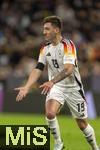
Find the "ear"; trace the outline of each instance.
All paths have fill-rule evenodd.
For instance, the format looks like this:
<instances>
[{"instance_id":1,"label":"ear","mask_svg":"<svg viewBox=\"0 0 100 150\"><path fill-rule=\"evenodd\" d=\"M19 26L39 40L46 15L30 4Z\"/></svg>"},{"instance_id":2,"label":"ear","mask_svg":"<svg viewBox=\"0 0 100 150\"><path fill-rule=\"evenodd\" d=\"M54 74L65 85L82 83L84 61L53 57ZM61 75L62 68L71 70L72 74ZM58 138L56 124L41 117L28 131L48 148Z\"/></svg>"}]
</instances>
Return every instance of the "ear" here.
<instances>
[{"instance_id":1,"label":"ear","mask_svg":"<svg viewBox=\"0 0 100 150\"><path fill-rule=\"evenodd\" d=\"M59 33L59 28L57 26L55 29L56 34L57 33Z\"/></svg>"}]
</instances>

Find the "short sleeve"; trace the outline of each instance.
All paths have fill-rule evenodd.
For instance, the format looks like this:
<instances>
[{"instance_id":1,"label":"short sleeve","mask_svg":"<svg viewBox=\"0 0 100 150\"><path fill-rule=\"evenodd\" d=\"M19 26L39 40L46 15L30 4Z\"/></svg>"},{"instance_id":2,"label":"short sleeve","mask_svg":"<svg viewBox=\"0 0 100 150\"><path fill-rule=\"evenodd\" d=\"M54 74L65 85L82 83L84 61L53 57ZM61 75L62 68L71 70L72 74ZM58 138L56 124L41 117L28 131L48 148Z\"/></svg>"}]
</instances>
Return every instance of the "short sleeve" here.
<instances>
[{"instance_id":1,"label":"short sleeve","mask_svg":"<svg viewBox=\"0 0 100 150\"><path fill-rule=\"evenodd\" d=\"M63 42L64 47L64 51L63 64L67 64L66 63L75 65L76 55L76 49L74 43L70 40L66 42Z\"/></svg>"},{"instance_id":2,"label":"short sleeve","mask_svg":"<svg viewBox=\"0 0 100 150\"><path fill-rule=\"evenodd\" d=\"M38 57L38 62L40 62L44 64L45 65L46 65L46 61L45 52L45 47L42 47L40 50L39 59Z\"/></svg>"}]
</instances>

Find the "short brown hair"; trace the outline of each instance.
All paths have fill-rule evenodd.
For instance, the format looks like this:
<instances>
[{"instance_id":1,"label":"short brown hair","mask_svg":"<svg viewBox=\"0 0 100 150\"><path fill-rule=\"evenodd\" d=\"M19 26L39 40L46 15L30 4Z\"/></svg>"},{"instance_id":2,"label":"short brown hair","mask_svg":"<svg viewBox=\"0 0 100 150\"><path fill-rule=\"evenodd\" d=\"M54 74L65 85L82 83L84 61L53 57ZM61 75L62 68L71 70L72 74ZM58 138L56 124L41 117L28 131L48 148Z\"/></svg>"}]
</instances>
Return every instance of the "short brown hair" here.
<instances>
[{"instance_id":1,"label":"short brown hair","mask_svg":"<svg viewBox=\"0 0 100 150\"><path fill-rule=\"evenodd\" d=\"M53 25L57 27L61 30L62 28L62 22L60 17L56 16L49 16L45 18L44 17L43 24L44 24L48 22L49 22Z\"/></svg>"}]
</instances>

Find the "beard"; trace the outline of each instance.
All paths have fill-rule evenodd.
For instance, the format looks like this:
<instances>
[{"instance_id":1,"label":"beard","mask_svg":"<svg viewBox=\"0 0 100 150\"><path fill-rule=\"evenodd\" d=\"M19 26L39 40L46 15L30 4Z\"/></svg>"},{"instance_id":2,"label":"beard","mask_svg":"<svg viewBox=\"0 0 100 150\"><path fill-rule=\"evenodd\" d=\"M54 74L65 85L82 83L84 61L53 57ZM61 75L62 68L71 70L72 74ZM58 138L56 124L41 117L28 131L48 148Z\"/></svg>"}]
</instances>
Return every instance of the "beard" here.
<instances>
[{"instance_id":1,"label":"beard","mask_svg":"<svg viewBox=\"0 0 100 150\"><path fill-rule=\"evenodd\" d=\"M51 42L55 40L56 38L56 36L57 35L53 34L49 37L44 36L44 40L47 42Z\"/></svg>"}]
</instances>

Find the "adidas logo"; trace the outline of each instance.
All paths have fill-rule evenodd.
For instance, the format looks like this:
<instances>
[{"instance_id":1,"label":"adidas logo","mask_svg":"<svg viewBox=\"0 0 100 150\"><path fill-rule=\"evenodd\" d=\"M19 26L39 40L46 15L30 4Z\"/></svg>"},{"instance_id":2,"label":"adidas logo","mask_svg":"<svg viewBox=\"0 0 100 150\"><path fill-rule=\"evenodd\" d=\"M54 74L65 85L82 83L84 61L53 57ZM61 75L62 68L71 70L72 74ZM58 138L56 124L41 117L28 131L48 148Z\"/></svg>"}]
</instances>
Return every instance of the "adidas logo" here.
<instances>
[{"instance_id":1,"label":"adidas logo","mask_svg":"<svg viewBox=\"0 0 100 150\"><path fill-rule=\"evenodd\" d=\"M47 56L51 56L50 52L49 52L45 55Z\"/></svg>"}]
</instances>

